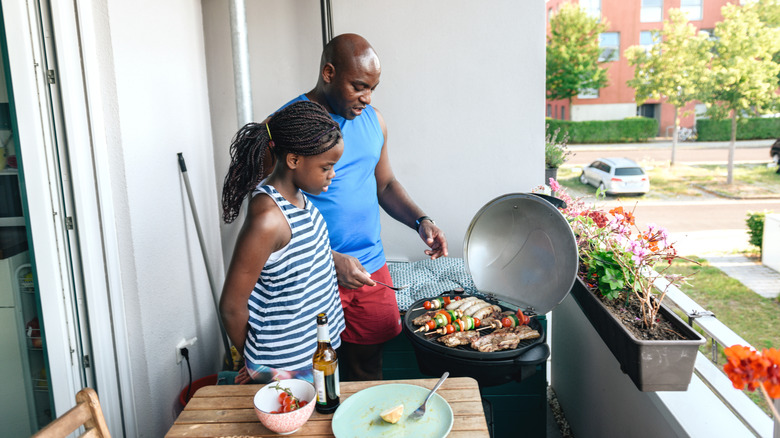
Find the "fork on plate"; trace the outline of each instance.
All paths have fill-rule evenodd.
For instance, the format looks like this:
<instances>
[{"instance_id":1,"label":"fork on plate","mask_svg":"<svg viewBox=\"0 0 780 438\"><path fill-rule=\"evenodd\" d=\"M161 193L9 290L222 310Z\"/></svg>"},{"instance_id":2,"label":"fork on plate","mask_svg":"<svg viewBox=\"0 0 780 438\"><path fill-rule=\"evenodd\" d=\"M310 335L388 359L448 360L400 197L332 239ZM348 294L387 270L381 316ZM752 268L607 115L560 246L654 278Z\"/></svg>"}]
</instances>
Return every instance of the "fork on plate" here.
<instances>
[{"instance_id":1,"label":"fork on plate","mask_svg":"<svg viewBox=\"0 0 780 438\"><path fill-rule=\"evenodd\" d=\"M426 407L429 400L435 392L442 384L449 375L449 372L445 371L441 378L439 380L434 386L428 395L425 399L421 406L411 413L408 418L411 420L415 420L420 418L425 415L426 411Z\"/></svg>"}]
</instances>

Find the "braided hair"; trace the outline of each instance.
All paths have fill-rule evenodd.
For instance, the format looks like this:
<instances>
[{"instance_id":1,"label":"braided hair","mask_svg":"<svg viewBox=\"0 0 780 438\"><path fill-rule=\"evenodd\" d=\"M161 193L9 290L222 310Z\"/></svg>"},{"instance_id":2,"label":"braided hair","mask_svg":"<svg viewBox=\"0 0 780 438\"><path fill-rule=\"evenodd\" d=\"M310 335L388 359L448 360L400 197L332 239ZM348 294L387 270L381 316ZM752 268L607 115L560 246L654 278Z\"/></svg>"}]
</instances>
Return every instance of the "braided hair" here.
<instances>
[{"instance_id":1,"label":"braided hair","mask_svg":"<svg viewBox=\"0 0 780 438\"><path fill-rule=\"evenodd\" d=\"M262 179L267 176L264 171L264 157L268 148L278 160L283 160L288 152L304 156L312 156L326 152L336 145L342 137L339 125L320 104L309 101L299 101L288 106L273 115L267 124L255 123L248 123L237 132L230 145L231 162L228 172L224 180L222 196L222 218L227 223L233 222L237 217L244 197L253 190Z\"/></svg>"}]
</instances>

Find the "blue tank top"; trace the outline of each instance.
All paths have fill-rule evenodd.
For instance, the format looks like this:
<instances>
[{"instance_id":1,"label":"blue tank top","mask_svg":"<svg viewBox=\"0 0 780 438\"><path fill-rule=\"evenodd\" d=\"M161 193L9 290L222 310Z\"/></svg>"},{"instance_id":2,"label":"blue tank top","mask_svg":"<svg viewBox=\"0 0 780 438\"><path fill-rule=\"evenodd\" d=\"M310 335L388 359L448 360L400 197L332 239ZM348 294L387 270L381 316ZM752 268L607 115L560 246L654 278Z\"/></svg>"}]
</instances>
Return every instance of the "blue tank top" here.
<instances>
[{"instance_id":1,"label":"blue tank top","mask_svg":"<svg viewBox=\"0 0 780 438\"><path fill-rule=\"evenodd\" d=\"M334 348L340 347L340 335L345 326L332 255L328 240L328 231L322 217L315 206L306 199L303 210L288 202L273 186L259 185L253 194L265 193L273 199L284 214L291 229L291 241L281 250L274 254L279 256L265 264L248 301L249 319L249 328L245 344L244 355L247 362L284 370L304 370L312 366L312 358L317 346L316 315L324 311L328 318L331 343Z\"/></svg>"},{"instance_id":2,"label":"blue tank top","mask_svg":"<svg viewBox=\"0 0 780 438\"><path fill-rule=\"evenodd\" d=\"M335 176L327 192L316 195L307 194L326 220L333 250L356 257L369 273L375 272L384 266L386 260L381 241L380 209L377 194L375 171L384 141L384 136L375 111L369 104L359 116L352 120L348 120L336 114L330 114L333 119L339 123L344 140L344 153L335 166ZM303 94L284 105L309 99Z\"/></svg>"}]
</instances>

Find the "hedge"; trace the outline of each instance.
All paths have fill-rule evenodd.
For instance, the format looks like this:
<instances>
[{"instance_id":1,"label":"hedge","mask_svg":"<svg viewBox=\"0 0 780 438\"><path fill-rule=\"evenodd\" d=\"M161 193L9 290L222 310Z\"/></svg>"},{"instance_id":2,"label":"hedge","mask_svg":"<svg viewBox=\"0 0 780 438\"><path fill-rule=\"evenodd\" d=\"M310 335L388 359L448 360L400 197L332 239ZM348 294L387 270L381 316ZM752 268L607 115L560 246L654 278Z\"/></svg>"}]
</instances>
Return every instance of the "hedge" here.
<instances>
[{"instance_id":1,"label":"hedge","mask_svg":"<svg viewBox=\"0 0 780 438\"><path fill-rule=\"evenodd\" d=\"M646 142L651 138L656 137L658 130L658 121L652 118L640 117L632 117L621 120L605 121L569 121L547 118L547 133L552 133L559 127L561 134L568 132L570 138L569 143L574 144L601 143L617 143Z\"/></svg>"},{"instance_id":2,"label":"hedge","mask_svg":"<svg viewBox=\"0 0 780 438\"><path fill-rule=\"evenodd\" d=\"M737 140L765 139L780 138L780 118L742 118L737 120ZM730 141L731 137L731 120L698 119L696 123L697 135L697 141Z\"/></svg>"}]
</instances>

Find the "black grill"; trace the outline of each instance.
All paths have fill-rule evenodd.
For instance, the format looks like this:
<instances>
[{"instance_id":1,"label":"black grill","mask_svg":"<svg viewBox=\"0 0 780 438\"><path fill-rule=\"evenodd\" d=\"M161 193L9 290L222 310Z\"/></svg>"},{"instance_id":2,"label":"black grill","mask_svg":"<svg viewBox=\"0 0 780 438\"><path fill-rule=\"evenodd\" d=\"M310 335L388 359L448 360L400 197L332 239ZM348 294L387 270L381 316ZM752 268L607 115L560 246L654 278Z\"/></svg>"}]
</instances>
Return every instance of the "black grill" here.
<instances>
[{"instance_id":1,"label":"black grill","mask_svg":"<svg viewBox=\"0 0 780 438\"><path fill-rule=\"evenodd\" d=\"M491 386L524 379L534 374L536 365L544 362L549 356L549 348L546 342L546 334L543 326L536 317L532 317L529 326L539 332L541 336L535 339L522 340L516 349L491 352L480 352L466 345L451 348L435 340L442 335L427 335L413 332L419 327L412 325L412 320L426 312L422 307L427 298L415 302L405 314L403 330L412 343L421 372L433 376L441 375L445 371L449 371L451 375L473 377L483 386ZM484 297L479 298L500 306L504 310L516 310ZM455 297L455 295L445 293L441 296ZM485 334L493 331L493 329L484 330Z\"/></svg>"}]
</instances>

